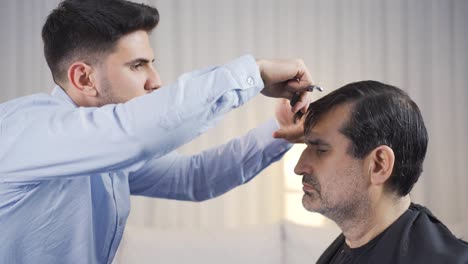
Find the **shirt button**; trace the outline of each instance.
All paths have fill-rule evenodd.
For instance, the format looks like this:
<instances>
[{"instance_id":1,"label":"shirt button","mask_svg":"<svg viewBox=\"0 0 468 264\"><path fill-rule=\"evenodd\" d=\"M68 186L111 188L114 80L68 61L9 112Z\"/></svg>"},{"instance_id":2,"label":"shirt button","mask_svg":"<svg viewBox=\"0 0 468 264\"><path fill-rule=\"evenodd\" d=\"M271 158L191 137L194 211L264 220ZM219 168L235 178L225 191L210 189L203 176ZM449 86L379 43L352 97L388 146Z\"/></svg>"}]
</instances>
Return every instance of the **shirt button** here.
<instances>
[{"instance_id":1,"label":"shirt button","mask_svg":"<svg viewBox=\"0 0 468 264\"><path fill-rule=\"evenodd\" d=\"M249 76L246 81L247 81L247 84L250 85L254 85L255 82L253 77Z\"/></svg>"}]
</instances>

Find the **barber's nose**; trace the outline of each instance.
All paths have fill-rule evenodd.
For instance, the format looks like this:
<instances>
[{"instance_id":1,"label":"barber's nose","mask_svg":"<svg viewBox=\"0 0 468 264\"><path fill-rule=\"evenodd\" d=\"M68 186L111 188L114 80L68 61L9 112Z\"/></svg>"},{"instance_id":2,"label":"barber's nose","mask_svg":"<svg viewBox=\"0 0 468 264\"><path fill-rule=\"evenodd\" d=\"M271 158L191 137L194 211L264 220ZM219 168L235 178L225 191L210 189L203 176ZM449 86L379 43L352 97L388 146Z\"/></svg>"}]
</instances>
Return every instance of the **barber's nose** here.
<instances>
[{"instance_id":1,"label":"barber's nose","mask_svg":"<svg viewBox=\"0 0 468 264\"><path fill-rule=\"evenodd\" d=\"M162 86L162 82L160 78L159 74L155 69L151 69L150 72L150 73L146 81L144 89L150 91L155 90L161 87Z\"/></svg>"}]
</instances>

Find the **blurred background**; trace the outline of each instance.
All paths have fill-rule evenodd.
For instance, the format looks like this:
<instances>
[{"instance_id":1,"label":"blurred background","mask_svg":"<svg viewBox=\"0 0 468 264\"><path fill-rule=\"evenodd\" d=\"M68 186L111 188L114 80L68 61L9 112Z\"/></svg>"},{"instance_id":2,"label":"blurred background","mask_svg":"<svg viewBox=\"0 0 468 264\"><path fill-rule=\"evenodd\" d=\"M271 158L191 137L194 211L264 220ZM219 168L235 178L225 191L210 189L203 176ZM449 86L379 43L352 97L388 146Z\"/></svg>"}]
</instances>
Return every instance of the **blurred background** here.
<instances>
[{"instance_id":1,"label":"blurred background","mask_svg":"<svg viewBox=\"0 0 468 264\"><path fill-rule=\"evenodd\" d=\"M395 85L407 91L420 107L429 132L430 142L423 174L411 194L414 201L427 206L457 235L468 239L468 139L468 26L468 1L462 0L195 0L147 0L142 2L157 7L160 13L160 23L151 36L156 58L156 65L165 83L171 83L180 74L202 67L224 63L248 52L259 58L295 57L305 59L315 81L327 90L320 96L350 82L371 79ZM270 224L287 220L304 225L321 226L334 225L329 220L304 210L301 203L301 178L292 172L302 147L298 145L283 158L249 183L215 199L199 203L132 197L132 208L128 225L164 229L197 230L212 228L234 228ZM54 85L43 55L40 31L47 15L58 4L59 0L22 0L14 1L0 0L0 79L2 83L0 90L0 102L32 93L48 93ZM259 96L244 107L232 112L216 127L193 142L181 148L181 152L189 154L220 144L247 131L274 116L275 100Z\"/></svg>"}]
</instances>

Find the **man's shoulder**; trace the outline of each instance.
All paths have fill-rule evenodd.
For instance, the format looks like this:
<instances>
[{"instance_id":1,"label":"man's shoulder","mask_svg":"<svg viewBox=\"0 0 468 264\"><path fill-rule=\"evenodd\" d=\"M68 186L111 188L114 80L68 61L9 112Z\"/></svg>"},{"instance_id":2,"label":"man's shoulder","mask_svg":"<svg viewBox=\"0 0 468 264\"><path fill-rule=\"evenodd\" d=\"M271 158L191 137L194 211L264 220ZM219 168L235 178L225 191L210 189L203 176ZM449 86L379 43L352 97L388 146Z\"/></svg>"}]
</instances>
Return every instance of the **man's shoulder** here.
<instances>
[{"instance_id":1,"label":"man's shoulder","mask_svg":"<svg viewBox=\"0 0 468 264\"><path fill-rule=\"evenodd\" d=\"M425 236L437 235L444 239L459 241L463 246L468 246L468 242L462 240L457 238L444 223L440 220L427 208L421 205L416 204L412 204L408 210L408 211L414 215L413 220L408 223L411 228L411 231L423 234L430 231L430 233Z\"/></svg>"},{"instance_id":2,"label":"man's shoulder","mask_svg":"<svg viewBox=\"0 0 468 264\"><path fill-rule=\"evenodd\" d=\"M397 253L402 260L408 260L421 261L430 260L430 263L468 263L468 243L456 237L430 210L423 206L416 204L411 204L407 212L404 214L390 227L381 241L382 246L394 248L394 253Z\"/></svg>"},{"instance_id":3,"label":"man's shoulder","mask_svg":"<svg viewBox=\"0 0 468 264\"><path fill-rule=\"evenodd\" d=\"M408 209L411 210L414 216L414 220L407 223L407 231L406 238L411 245L416 249L419 249L423 252L428 252L426 254L460 256L464 256L468 262L468 242L456 237L430 210L423 206L414 204Z\"/></svg>"},{"instance_id":4,"label":"man's shoulder","mask_svg":"<svg viewBox=\"0 0 468 264\"><path fill-rule=\"evenodd\" d=\"M27 110L32 108L41 107L59 106L64 104L63 100L61 100L48 94L42 93L38 93L31 95L20 97L4 102L0 104L0 117L4 117L17 112L21 110Z\"/></svg>"}]
</instances>

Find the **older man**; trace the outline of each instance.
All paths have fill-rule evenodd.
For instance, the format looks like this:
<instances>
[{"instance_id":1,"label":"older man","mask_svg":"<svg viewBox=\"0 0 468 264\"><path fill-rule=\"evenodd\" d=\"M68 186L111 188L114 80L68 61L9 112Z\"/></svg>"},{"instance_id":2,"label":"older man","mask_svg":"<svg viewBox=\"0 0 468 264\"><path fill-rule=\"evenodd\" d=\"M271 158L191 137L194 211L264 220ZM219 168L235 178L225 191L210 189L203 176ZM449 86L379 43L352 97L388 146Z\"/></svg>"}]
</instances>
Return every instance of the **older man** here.
<instances>
[{"instance_id":1,"label":"older man","mask_svg":"<svg viewBox=\"0 0 468 264\"><path fill-rule=\"evenodd\" d=\"M307 210L320 213L334 221L341 228L342 233L321 256L317 263L377 263L382 264L413 263L468 263L468 243L457 238L427 209L422 206L411 203L409 193L421 174L428 141L428 135L419 109L406 93L395 87L374 81L363 81L349 84L331 93L310 105L304 126L304 135L307 146L296 166L295 173L303 176L303 205Z\"/></svg>"}]
</instances>

